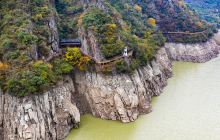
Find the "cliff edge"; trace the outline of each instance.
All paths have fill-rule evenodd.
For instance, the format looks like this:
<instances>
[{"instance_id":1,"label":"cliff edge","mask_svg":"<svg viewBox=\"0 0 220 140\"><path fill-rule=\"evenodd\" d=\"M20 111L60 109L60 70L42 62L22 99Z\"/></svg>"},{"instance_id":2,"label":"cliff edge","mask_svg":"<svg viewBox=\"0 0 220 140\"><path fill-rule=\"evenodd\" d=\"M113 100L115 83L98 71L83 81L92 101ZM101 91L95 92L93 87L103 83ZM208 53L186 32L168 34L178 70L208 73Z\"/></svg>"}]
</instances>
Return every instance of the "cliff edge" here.
<instances>
[{"instance_id":1,"label":"cliff edge","mask_svg":"<svg viewBox=\"0 0 220 140\"><path fill-rule=\"evenodd\" d=\"M167 43L164 47L159 50L155 60L151 61L148 65L135 71L133 75L105 75L97 73L84 72L77 72L72 77L66 78L67 80L58 87L41 95L37 95L21 98L15 97L8 94L4 94L0 90L0 122L1 132L0 136L5 140L48 139L64 139L73 127L78 127L80 122L80 114L89 113L104 119L117 120L124 122L130 122L136 120L139 115L149 113L151 110L151 100L153 96L157 96L161 94L163 89L167 83L167 79L172 76L172 61L176 60L181 61L204 62L210 60L218 55L220 47L212 38L211 40L203 44L196 44L192 45Z\"/></svg>"}]
</instances>

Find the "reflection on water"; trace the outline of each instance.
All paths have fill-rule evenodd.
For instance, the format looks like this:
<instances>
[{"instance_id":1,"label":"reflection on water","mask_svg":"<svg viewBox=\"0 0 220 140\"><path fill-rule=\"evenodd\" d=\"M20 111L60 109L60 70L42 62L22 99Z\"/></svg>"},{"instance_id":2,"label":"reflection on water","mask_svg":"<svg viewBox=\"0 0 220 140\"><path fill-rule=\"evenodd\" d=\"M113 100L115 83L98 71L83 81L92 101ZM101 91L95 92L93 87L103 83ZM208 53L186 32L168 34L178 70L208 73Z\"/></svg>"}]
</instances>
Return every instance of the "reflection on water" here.
<instances>
[{"instance_id":1,"label":"reflection on water","mask_svg":"<svg viewBox=\"0 0 220 140\"><path fill-rule=\"evenodd\" d=\"M90 115L86 115L82 117L80 129L73 130L66 140L220 140L220 57L209 62L202 64L198 64L179 62L175 63L174 68L174 77L170 79L168 85L165 89L163 94L159 97L155 97L153 100L153 112L147 115L141 116L138 120L133 123L125 124L113 121L107 121L95 118Z\"/></svg>"}]
</instances>

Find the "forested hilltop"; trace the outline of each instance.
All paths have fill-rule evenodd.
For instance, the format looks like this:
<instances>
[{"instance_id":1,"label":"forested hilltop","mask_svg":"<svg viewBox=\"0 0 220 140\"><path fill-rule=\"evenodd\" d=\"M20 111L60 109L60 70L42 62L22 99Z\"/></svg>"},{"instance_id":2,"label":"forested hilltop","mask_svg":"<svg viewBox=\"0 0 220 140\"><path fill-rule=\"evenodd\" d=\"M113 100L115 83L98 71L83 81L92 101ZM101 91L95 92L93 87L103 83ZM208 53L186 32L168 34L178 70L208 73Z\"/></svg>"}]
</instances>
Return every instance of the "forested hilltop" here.
<instances>
[{"instance_id":1,"label":"forested hilltop","mask_svg":"<svg viewBox=\"0 0 220 140\"><path fill-rule=\"evenodd\" d=\"M218 24L219 27L220 25L220 1L218 0L185 0L186 2L189 6L190 7L196 11L201 17L201 18L206 20L211 23Z\"/></svg>"},{"instance_id":2,"label":"forested hilltop","mask_svg":"<svg viewBox=\"0 0 220 140\"><path fill-rule=\"evenodd\" d=\"M183 0L147 0L143 1L137 0L89 0L85 1L79 0L0 0L0 84L3 90L18 96L23 96L41 92L50 88L59 81L63 80L64 75L72 73L74 69L95 71L95 61L106 61L119 55L123 52L125 48L132 51L132 60L129 62L122 60L116 62L109 67L103 68L101 72L108 73L115 71L118 73L129 73L141 66L145 65L154 58L157 50L164 45L166 38L168 41L190 43L207 41L213 34L214 28L199 18L196 13L189 9L186 5ZM75 39L77 38L81 39L83 52L78 48L68 48L62 51L58 43L63 39Z\"/></svg>"}]
</instances>

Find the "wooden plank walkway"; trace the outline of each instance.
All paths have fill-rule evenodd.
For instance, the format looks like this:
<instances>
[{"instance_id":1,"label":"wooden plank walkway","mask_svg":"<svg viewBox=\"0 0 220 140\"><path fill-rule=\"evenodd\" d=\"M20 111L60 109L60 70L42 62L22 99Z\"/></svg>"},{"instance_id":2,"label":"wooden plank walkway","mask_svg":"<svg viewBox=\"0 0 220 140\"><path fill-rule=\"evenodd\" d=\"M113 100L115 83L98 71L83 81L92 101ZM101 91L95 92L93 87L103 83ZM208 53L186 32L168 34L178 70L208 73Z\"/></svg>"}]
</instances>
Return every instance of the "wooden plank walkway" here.
<instances>
[{"instance_id":1,"label":"wooden plank walkway","mask_svg":"<svg viewBox=\"0 0 220 140\"><path fill-rule=\"evenodd\" d=\"M205 30L200 32L163 32L163 34L177 34L190 35L197 35L207 33L208 29Z\"/></svg>"},{"instance_id":2,"label":"wooden plank walkway","mask_svg":"<svg viewBox=\"0 0 220 140\"><path fill-rule=\"evenodd\" d=\"M95 58L91 56L82 50L82 44L80 40L78 39L64 39L60 41L60 48L63 49L61 48L66 48L68 47L73 48L75 47L80 48L81 53L85 56L89 57L90 59L96 63L96 68L99 70L101 70L107 67L113 66L112 65L116 62L122 60L126 58L128 58L132 57L133 53L133 50L129 50L127 54L127 56L123 56L123 54L115 56L106 60L98 60ZM62 54L58 53L53 55L48 58L47 57L47 62L54 58L55 57L57 57Z\"/></svg>"},{"instance_id":3,"label":"wooden plank walkway","mask_svg":"<svg viewBox=\"0 0 220 140\"><path fill-rule=\"evenodd\" d=\"M91 59L97 64L99 65L103 65L115 62L116 61L118 61L123 59L126 57L122 55L119 55L111 58L107 60L100 61L92 57L87 54L85 54L81 49L82 54L89 57ZM129 50L131 51L128 51L128 56L125 56L127 57L131 57L133 54L133 50Z\"/></svg>"}]
</instances>

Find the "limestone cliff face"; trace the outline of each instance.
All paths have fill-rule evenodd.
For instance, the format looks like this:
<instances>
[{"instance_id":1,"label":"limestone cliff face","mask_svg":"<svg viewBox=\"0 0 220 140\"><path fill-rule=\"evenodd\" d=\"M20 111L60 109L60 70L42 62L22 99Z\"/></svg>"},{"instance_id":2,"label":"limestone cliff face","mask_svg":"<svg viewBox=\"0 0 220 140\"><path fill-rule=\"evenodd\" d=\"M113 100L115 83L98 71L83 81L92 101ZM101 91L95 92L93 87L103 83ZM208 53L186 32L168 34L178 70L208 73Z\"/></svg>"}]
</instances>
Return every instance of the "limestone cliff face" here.
<instances>
[{"instance_id":1,"label":"limestone cliff face","mask_svg":"<svg viewBox=\"0 0 220 140\"><path fill-rule=\"evenodd\" d=\"M120 75L108 76L96 73L83 73L77 72L74 78L74 82L70 79L61 86L43 94L29 97L21 98L14 97L8 94L4 94L0 91L0 125L3 131L2 131L1 135L4 140L9 140L44 139L63 139L73 127L78 127L80 120L80 115L79 110L85 110L80 112L84 113L87 112L87 113L91 112L95 116L105 119L120 120L123 122L130 122L136 120L139 115L149 113L151 110L151 98L160 94L168 79L171 75L171 63L164 48L158 52L157 58L145 67L138 70L132 75Z\"/></svg>"},{"instance_id":2,"label":"limestone cliff face","mask_svg":"<svg viewBox=\"0 0 220 140\"><path fill-rule=\"evenodd\" d=\"M76 72L72 78L67 78L67 81L56 88L43 94L22 98L15 97L8 94L3 94L0 90L0 138L4 140L22 140L31 139L36 140L40 139L45 140L64 139L68 134L71 128L79 126L80 118L80 113L90 113L96 116L104 119L117 120L124 122L130 122L136 120L140 114L145 114L151 112L151 100L153 96L157 96L161 94L164 87L167 83L167 79L172 76L172 61L175 60L191 61L196 62L205 62L216 56L219 52L220 46L211 40L205 44L195 45L174 44L170 43L166 44L164 48L161 48L158 52L155 60L151 62L146 66L135 71L133 75L105 75L98 73L92 73L88 72L84 73L80 72Z\"/></svg>"},{"instance_id":3,"label":"limestone cliff face","mask_svg":"<svg viewBox=\"0 0 220 140\"><path fill-rule=\"evenodd\" d=\"M91 113L95 116L105 119L116 120L120 120L123 122L130 122L135 120L141 114L145 114L151 111L151 98L154 96L160 95L163 89L167 82L167 80L172 74L172 61L179 61L200 62L198 63L209 61L209 60L218 56L220 48L220 46L215 42L216 38L214 39L210 39L208 42L200 44L186 44L166 43L165 47L159 50L157 54L156 59L144 67L135 71L133 75L115 75L107 76L102 74L96 73L79 73L75 74L75 82L78 93L86 97L86 100L90 109L90 113Z\"/></svg>"},{"instance_id":4,"label":"limestone cliff face","mask_svg":"<svg viewBox=\"0 0 220 140\"><path fill-rule=\"evenodd\" d=\"M94 59L99 60L99 61L104 59L104 57L103 57L100 49L98 45L98 42L95 36L92 31L85 31L85 29L81 28L78 32L80 39L81 41L82 39L82 48L81 48L83 52L93 57Z\"/></svg>"},{"instance_id":5,"label":"limestone cliff face","mask_svg":"<svg viewBox=\"0 0 220 140\"><path fill-rule=\"evenodd\" d=\"M65 86L59 87L40 95L33 96L29 97L21 98L14 97L8 94L3 94L0 90L0 117L1 135L0 135L2 140L24 140L28 139L35 140L47 140L64 139L70 130L70 129L74 127L78 127L80 120L80 116L79 111L75 105L71 100L72 93L74 89L70 84L66 84Z\"/></svg>"},{"instance_id":6,"label":"limestone cliff face","mask_svg":"<svg viewBox=\"0 0 220 140\"><path fill-rule=\"evenodd\" d=\"M67 78L66 82L51 90L45 93L22 98L15 97L0 90L0 140L60 140L65 138L68 134L71 128L78 127L80 122L80 114L89 113L104 119L117 120L124 122L130 122L136 120L139 115L151 112L151 101L153 96L157 96L161 94L163 89L167 84L167 80L172 74L172 60L180 60L198 62L204 62L212 58L217 56L220 47L212 40L211 40L205 44L189 45L167 43L165 47L160 49L155 59L146 66L135 71L133 75L104 75L99 73L81 72L77 72L71 77ZM162 31L173 29L177 29L176 25L170 23L172 18L179 17L182 10L177 4L178 0L147 0L143 1L131 0L130 3L132 6L135 4L143 5L143 14L152 13L149 16L156 18ZM34 59L45 59L48 61L59 53L59 38L56 20L56 14L52 14L46 20L44 24L49 34L45 42L49 48L49 54L45 56L39 52L39 48L34 45L29 52ZM80 28L78 32L79 37L82 41L84 51L98 60L104 59L100 52L97 42L97 39L91 31L86 31ZM91 5L94 5L105 12L109 11L103 0L81 0L80 2L84 3L84 8ZM49 7L55 7L55 0L51 0L44 3ZM120 18L116 16L115 17L119 25L124 26L124 21ZM32 10L24 10L24 12L28 12ZM169 17L175 13L175 17ZM192 26L192 30L197 27ZM30 31L34 30L30 27ZM24 2L29 4L29 1ZM183 28L188 29L188 26ZM166 13L163 11L169 11ZM35 27L33 23L33 28Z\"/></svg>"},{"instance_id":7,"label":"limestone cliff face","mask_svg":"<svg viewBox=\"0 0 220 140\"><path fill-rule=\"evenodd\" d=\"M102 74L94 73L77 73L75 76L75 80L79 94L85 95L87 101L91 109L91 113L95 116L105 119L116 120L120 120L123 122L130 122L136 120L139 115L147 113L151 111L151 105L150 107L151 98L154 96L160 95L164 86L166 85L167 80L171 75L171 63L166 52L164 48L158 52L156 60L144 67L135 71L133 75L115 75L107 76Z\"/></svg>"},{"instance_id":8,"label":"limestone cliff face","mask_svg":"<svg viewBox=\"0 0 220 140\"><path fill-rule=\"evenodd\" d=\"M219 39L215 38L217 39L211 39L205 43L191 44L184 44L178 43L180 44L172 43L167 43L165 46L165 48L169 54L172 60L179 61L187 61L200 63L208 61L218 56L220 48L216 41L214 40L220 40L220 37Z\"/></svg>"},{"instance_id":9,"label":"limestone cliff face","mask_svg":"<svg viewBox=\"0 0 220 140\"><path fill-rule=\"evenodd\" d=\"M220 45L220 29L217 34L214 35L214 39L217 44Z\"/></svg>"}]
</instances>

